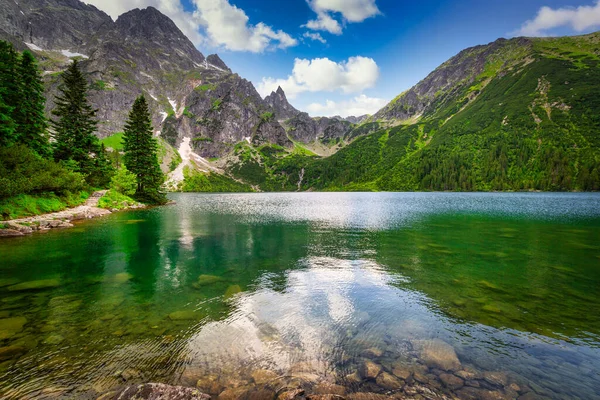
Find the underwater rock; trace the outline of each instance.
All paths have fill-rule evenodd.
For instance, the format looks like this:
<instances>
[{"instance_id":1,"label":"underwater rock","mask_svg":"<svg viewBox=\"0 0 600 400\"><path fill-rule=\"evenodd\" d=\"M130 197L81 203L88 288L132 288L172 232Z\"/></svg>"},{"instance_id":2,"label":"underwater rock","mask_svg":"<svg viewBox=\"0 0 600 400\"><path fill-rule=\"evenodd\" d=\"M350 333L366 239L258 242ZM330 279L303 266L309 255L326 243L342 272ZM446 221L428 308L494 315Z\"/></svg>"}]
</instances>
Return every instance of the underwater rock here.
<instances>
[{"instance_id":1,"label":"underwater rock","mask_svg":"<svg viewBox=\"0 0 600 400\"><path fill-rule=\"evenodd\" d=\"M198 315L195 311L187 310L183 310L185 311L179 311L173 312L168 315L169 319L176 321L189 320L193 320L199 317L199 313Z\"/></svg>"},{"instance_id":2,"label":"underwater rock","mask_svg":"<svg viewBox=\"0 0 600 400\"><path fill-rule=\"evenodd\" d=\"M219 400L239 400L246 399L248 392L252 389L249 387L240 387L236 388L230 388L226 389L222 392L221 392L217 398Z\"/></svg>"},{"instance_id":3,"label":"underwater rock","mask_svg":"<svg viewBox=\"0 0 600 400\"><path fill-rule=\"evenodd\" d=\"M404 382L398 379L393 375L386 372L382 372L377 376L376 381L377 385L387 390L396 390L401 389L404 384Z\"/></svg>"},{"instance_id":4,"label":"underwater rock","mask_svg":"<svg viewBox=\"0 0 600 400\"><path fill-rule=\"evenodd\" d=\"M419 372L415 372L413 375L414 380L420 383L425 384L429 383L429 378L423 374Z\"/></svg>"},{"instance_id":5,"label":"underwater rock","mask_svg":"<svg viewBox=\"0 0 600 400\"><path fill-rule=\"evenodd\" d=\"M262 385L274 380L278 378L279 376L278 374L270 370L262 369L258 370L255 370L251 375L254 381L257 385Z\"/></svg>"},{"instance_id":6,"label":"underwater rock","mask_svg":"<svg viewBox=\"0 0 600 400\"><path fill-rule=\"evenodd\" d=\"M301 399L303 396L305 392L303 389L292 389L294 390L290 390L282 392L277 398L277 400L290 400Z\"/></svg>"},{"instance_id":7,"label":"underwater rock","mask_svg":"<svg viewBox=\"0 0 600 400\"><path fill-rule=\"evenodd\" d=\"M128 387L118 392L112 397L109 399L130 400L157 400L161 399L176 400L185 400L210 399L211 397L201 392L197 389L178 386L173 386L157 383L151 383L147 384L142 384Z\"/></svg>"},{"instance_id":8,"label":"underwater rock","mask_svg":"<svg viewBox=\"0 0 600 400\"><path fill-rule=\"evenodd\" d=\"M212 275L200 275L197 281L197 285L202 286L214 284L222 281L223 280L221 277Z\"/></svg>"},{"instance_id":9,"label":"underwater rock","mask_svg":"<svg viewBox=\"0 0 600 400\"><path fill-rule=\"evenodd\" d=\"M22 331L23 327L27 322L27 319L24 317L9 317L11 318L0 319L0 340L9 338Z\"/></svg>"},{"instance_id":10,"label":"underwater rock","mask_svg":"<svg viewBox=\"0 0 600 400\"><path fill-rule=\"evenodd\" d=\"M133 275L128 273L122 272L124 273L119 273L113 276L111 281L117 283L124 283L132 279L133 277Z\"/></svg>"},{"instance_id":11,"label":"underwater rock","mask_svg":"<svg viewBox=\"0 0 600 400\"><path fill-rule=\"evenodd\" d=\"M64 337L63 337L60 335L50 335L50 336L46 338L43 342L44 344L53 345L57 345L64 341Z\"/></svg>"},{"instance_id":12,"label":"underwater rock","mask_svg":"<svg viewBox=\"0 0 600 400\"><path fill-rule=\"evenodd\" d=\"M477 379L477 374L474 372L466 370L461 370L456 372L455 371L455 375L465 380L472 380Z\"/></svg>"},{"instance_id":13,"label":"underwater rock","mask_svg":"<svg viewBox=\"0 0 600 400\"><path fill-rule=\"evenodd\" d=\"M337 395L342 396L346 394L346 388L343 386L334 384L326 383L321 383L316 385L313 390L315 394L326 395Z\"/></svg>"},{"instance_id":14,"label":"underwater rock","mask_svg":"<svg viewBox=\"0 0 600 400\"><path fill-rule=\"evenodd\" d=\"M403 380L408 380L406 379L410 378L411 373L407 368L395 366L392 370L392 374Z\"/></svg>"},{"instance_id":15,"label":"underwater rock","mask_svg":"<svg viewBox=\"0 0 600 400\"><path fill-rule=\"evenodd\" d=\"M435 340L422 341L418 343L416 347L420 349L420 357L425 363L431 367L436 367L445 370L455 370L461 367L461 364L453 347L447 343L439 339L433 339Z\"/></svg>"},{"instance_id":16,"label":"underwater rock","mask_svg":"<svg viewBox=\"0 0 600 400\"><path fill-rule=\"evenodd\" d=\"M27 350L25 347L17 345L11 345L13 346L0 347L0 361L2 361L14 358L15 356L19 356L27 352Z\"/></svg>"},{"instance_id":17,"label":"underwater rock","mask_svg":"<svg viewBox=\"0 0 600 400\"><path fill-rule=\"evenodd\" d=\"M483 375L483 379L487 382L495 386L506 386L508 381L508 378L506 373L502 372L484 372Z\"/></svg>"},{"instance_id":18,"label":"underwater rock","mask_svg":"<svg viewBox=\"0 0 600 400\"><path fill-rule=\"evenodd\" d=\"M260 388L249 392L247 395L246 400L270 400L275 398L276 394L276 392L272 389L264 387L265 388Z\"/></svg>"},{"instance_id":19,"label":"underwater rock","mask_svg":"<svg viewBox=\"0 0 600 400\"><path fill-rule=\"evenodd\" d=\"M381 371L381 366L371 361L367 360L365 360L361 365L359 371L361 376L365 379L376 379L377 377Z\"/></svg>"},{"instance_id":20,"label":"underwater rock","mask_svg":"<svg viewBox=\"0 0 600 400\"><path fill-rule=\"evenodd\" d=\"M346 382L350 384L356 384L361 382L362 380L358 372L355 371L354 373L346 375L345 378Z\"/></svg>"},{"instance_id":21,"label":"underwater rock","mask_svg":"<svg viewBox=\"0 0 600 400\"><path fill-rule=\"evenodd\" d=\"M385 395L373 393L364 393L360 392L358 393L353 393L347 396L346 399L349 400L389 400L390 398L391 397Z\"/></svg>"},{"instance_id":22,"label":"underwater rock","mask_svg":"<svg viewBox=\"0 0 600 400\"><path fill-rule=\"evenodd\" d=\"M378 358L382 356L384 352L380 349L375 347L372 347L361 352L360 354L362 357L374 359L374 358Z\"/></svg>"},{"instance_id":23,"label":"underwater rock","mask_svg":"<svg viewBox=\"0 0 600 400\"><path fill-rule=\"evenodd\" d=\"M224 295L225 300L229 299L237 294L241 293L242 291L241 287L238 285L232 285L228 287Z\"/></svg>"},{"instance_id":24,"label":"underwater rock","mask_svg":"<svg viewBox=\"0 0 600 400\"><path fill-rule=\"evenodd\" d=\"M38 280L20 283L15 285L9 286L8 289L10 291L15 291L36 290L43 289L52 288L60 286L60 279L45 279L43 280Z\"/></svg>"},{"instance_id":25,"label":"underwater rock","mask_svg":"<svg viewBox=\"0 0 600 400\"><path fill-rule=\"evenodd\" d=\"M445 386L453 390L455 390L459 389L464 386L464 382L463 379L462 379L457 376L451 374L445 373L439 374L439 378Z\"/></svg>"},{"instance_id":26,"label":"underwater rock","mask_svg":"<svg viewBox=\"0 0 600 400\"><path fill-rule=\"evenodd\" d=\"M218 381L218 377L214 375L207 375L199 378L196 382L195 386L200 389L210 394L219 394L223 390L223 386Z\"/></svg>"},{"instance_id":27,"label":"underwater rock","mask_svg":"<svg viewBox=\"0 0 600 400\"><path fill-rule=\"evenodd\" d=\"M331 394L313 394L308 396L307 395L307 400L345 400L345 397L339 395Z\"/></svg>"}]
</instances>

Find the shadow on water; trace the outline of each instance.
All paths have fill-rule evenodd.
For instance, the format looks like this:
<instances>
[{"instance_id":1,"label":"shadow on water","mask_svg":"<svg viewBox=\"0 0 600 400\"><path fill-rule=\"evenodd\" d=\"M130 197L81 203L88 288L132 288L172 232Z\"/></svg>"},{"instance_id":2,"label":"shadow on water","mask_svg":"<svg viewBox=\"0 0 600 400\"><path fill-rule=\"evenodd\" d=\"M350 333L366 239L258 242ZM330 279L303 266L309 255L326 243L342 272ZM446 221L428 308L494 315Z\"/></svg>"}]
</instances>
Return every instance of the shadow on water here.
<instances>
[{"instance_id":1,"label":"shadow on water","mask_svg":"<svg viewBox=\"0 0 600 400\"><path fill-rule=\"evenodd\" d=\"M239 397L254 391L300 386L309 391L397 393L476 398L514 398L525 395L552 398L593 398L600 395L599 311L600 264L598 196L556 196L412 194L278 194L270 195L177 195L178 206L111 215L103 220L82 223L73 229L0 242L0 393L5 397L93 398L122 385L151 381L196 386L216 396L223 391ZM542 211L531 206L532 198Z\"/></svg>"}]
</instances>

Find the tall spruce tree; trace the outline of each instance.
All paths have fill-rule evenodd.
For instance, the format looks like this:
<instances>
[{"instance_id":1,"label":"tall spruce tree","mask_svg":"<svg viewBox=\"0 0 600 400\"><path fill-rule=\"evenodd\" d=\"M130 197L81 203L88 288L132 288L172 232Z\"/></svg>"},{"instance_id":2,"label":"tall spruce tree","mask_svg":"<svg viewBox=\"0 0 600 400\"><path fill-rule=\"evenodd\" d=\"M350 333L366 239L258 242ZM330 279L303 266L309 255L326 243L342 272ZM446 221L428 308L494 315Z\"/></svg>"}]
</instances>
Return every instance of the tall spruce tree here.
<instances>
[{"instance_id":1,"label":"tall spruce tree","mask_svg":"<svg viewBox=\"0 0 600 400\"><path fill-rule=\"evenodd\" d=\"M56 98L56 107L52 113L59 118L50 122L54 130L54 157L56 161L62 161L68 164L74 165L76 171L82 173L90 185L96 187L103 187L109 184L111 174L105 175L104 169L108 163L106 156L101 150L100 142L94 134L97 128L96 110L92 108L87 99L88 84L79 67L78 60L74 61L62 75L63 82L59 88L60 93Z\"/></svg>"},{"instance_id":2,"label":"tall spruce tree","mask_svg":"<svg viewBox=\"0 0 600 400\"><path fill-rule=\"evenodd\" d=\"M47 129L48 125L45 115L45 102L43 82L34 57L29 51L25 51L22 55L20 63L18 67L19 85L19 92L21 97L20 106L15 111L15 122L17 126L17 141L28 146L40 155L47 158L51 155L51 147L49 141Z\"/></svg>"},{"instance_id":3,"label":"tall spruce tree","mask_svg":"<svg viewBox=\"0 0 600 400\"><path fill-rule=\"evenodd\" d=\"M18 53L16 52L11 44L5 41L0 41L0 137L0 146L9 146L16 142L17 136L15 120L15 111L18 109L20 101L17 66L19 61Z\"/></svg>"},{"instance_id":4,"label":"tall spruce tree","mask_svg":"<svg viewBox=\"0 0 600 400\"><path fill-rule=\"evenodd\" d=\"M15 126L14 122L12 118L12 108L10 107L4 102L2 94L0 92L0 147L5 147L10 145L14 142L15 138Z\"/></svg>"},{"instance_id":5,"label":"tall spruce tree","mask_svg":"<svg viewBox=\"0 0 600 400\"><path fill-rule=\"evenodd\" d=\"M132 108L125 126L123 138L124 152L124 163L127 169L135 175L137 180L137 188L135 196L140 201L151 203L162 203L166 202L166 198L161 189L164 182L164 176L160 168L157 153L158 145L153 136L153 129L147 102L143 95L136 99Z\"/></svg>"}]
</instances>

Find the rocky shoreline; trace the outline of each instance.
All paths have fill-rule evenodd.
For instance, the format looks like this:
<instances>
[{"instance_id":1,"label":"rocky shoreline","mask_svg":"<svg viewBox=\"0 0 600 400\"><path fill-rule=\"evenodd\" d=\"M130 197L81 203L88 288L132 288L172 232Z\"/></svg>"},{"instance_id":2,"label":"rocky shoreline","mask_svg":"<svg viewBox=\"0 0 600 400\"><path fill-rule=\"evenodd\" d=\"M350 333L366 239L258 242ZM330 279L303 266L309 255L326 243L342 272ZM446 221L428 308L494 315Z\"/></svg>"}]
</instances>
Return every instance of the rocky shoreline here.
<instances>
[{"instance_id":1,"label":"rocky shoreline","mask_svg":"<svg viewBox=\"0 0 600 400\"><path fill-rule=\"evenodd\" d=\"M98 207L98 202L108 191L104 190L93 193L84 205L57 212L35 216L0 222L6 228L0 229L0 238L7 237L17 237L32 234L35 232L43 232L55 229L70 228L74 226L72 222L75 221L95 218L104 216L116 211L145 208L146 206L140 203L126 207L120 210L113 209L109 210Z\"/></svg>"}]
</instances>

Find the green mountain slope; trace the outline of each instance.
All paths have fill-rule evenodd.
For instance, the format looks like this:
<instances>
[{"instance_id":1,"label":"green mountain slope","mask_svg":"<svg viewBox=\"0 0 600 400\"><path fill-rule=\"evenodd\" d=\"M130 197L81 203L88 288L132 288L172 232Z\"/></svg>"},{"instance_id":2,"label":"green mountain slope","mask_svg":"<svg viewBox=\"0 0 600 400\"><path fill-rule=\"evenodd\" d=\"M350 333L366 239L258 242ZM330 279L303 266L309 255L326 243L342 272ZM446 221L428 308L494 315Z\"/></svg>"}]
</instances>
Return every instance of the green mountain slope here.
<instances>
[{"instance_id":1,"label":"green mountain slope","mask_svg":"<svg viewBox=\"0 0 600 400\"><path fill-rule=\"evenodd\" d=\"M422 82L398 97L365 124L371 129L375 125L383 129L358 138L332 156L325 158L264 154L264 149L249 159L253 166L250 177L265 190L311 190L483 190L600 190L600 33L576 37L500 40L488 45L465 50L441 66ZM244 171L244 179L248 179L250 169L244 168L245 162L239 160L230 167L234 174Z\"/></svg>"}]
</instances>

